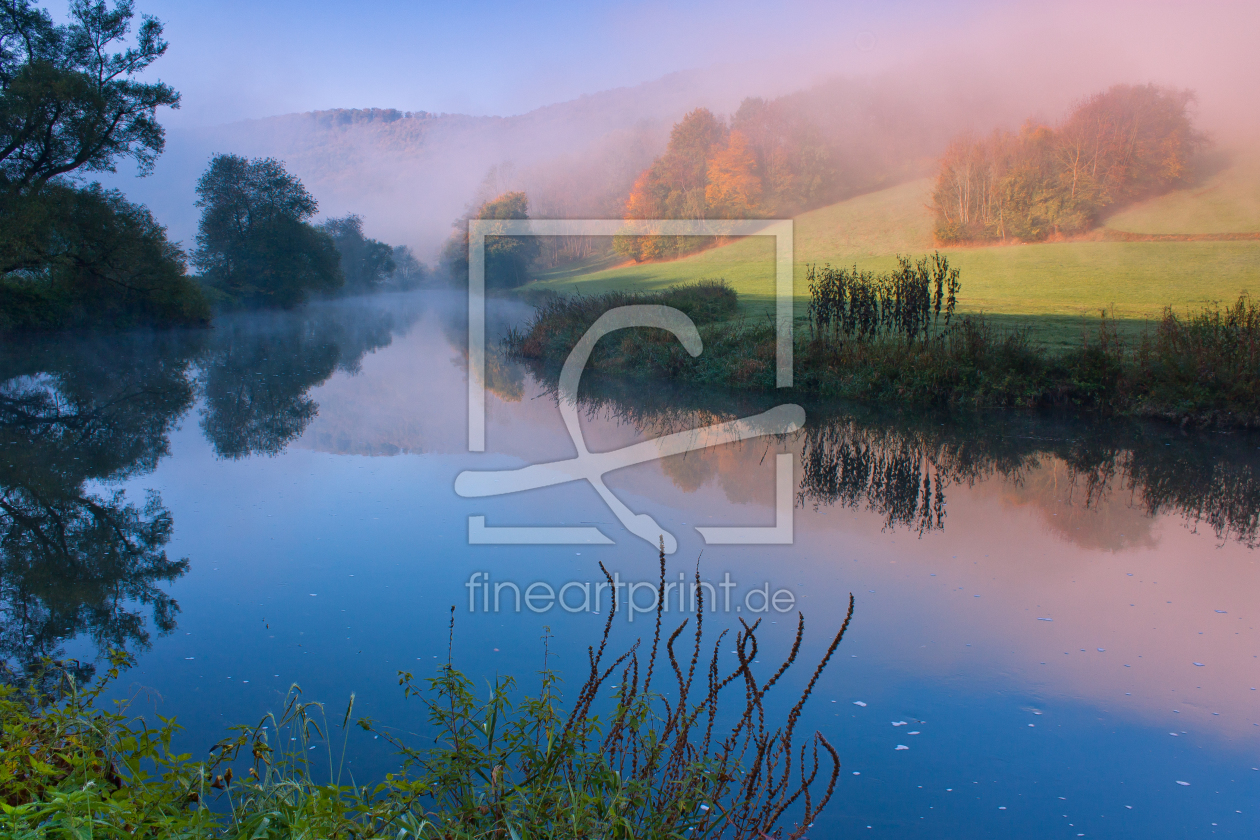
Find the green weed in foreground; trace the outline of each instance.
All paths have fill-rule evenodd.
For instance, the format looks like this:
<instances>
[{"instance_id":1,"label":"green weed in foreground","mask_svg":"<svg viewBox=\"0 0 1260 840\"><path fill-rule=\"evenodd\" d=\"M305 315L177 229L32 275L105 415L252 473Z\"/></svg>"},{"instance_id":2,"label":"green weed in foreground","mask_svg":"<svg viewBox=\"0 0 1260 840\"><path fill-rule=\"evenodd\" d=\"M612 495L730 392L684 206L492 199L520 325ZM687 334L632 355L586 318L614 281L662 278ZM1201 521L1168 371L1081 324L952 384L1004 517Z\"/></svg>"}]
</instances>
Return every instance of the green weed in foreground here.
<instances>
[{"instance_id":1,"label":"green weed in foreground","mask_svg":"<svg viewBox=\"0 0 1260 840\"><path fill-rule=\"evenodd\" d=\"M17 840L80 840L84 838L452 838L718 838L802 837L832 796L840 765L836 751L819 732L799 744L795 738L801 710L848 627L854 608L851 596L848 615L780 729L766 727L765 696L795 661L802 643L803 618L791 651L771 678L761 682L750 666L759 653L755 624L743 624L733 643L740 662L728 673L718 665L724 631L710 650L703 636L703 600L690 643L683 636L687 620L663 640L659 608L650 653L640 660L638 644L611 661L606 649L615 609L610 610L599 645L589 648L589 675L567 710L559 695L559 677L544 656L539 695L521 698L512 678L497 679L484 699L450 661L426 681L400 672L404 692L421 703L437 739L434 747L414 749L368 719L354 723L389 740L400 751L400 769L372 787L342 777L354 697L340 720L341 760L327 746L327 771L310 759L312 743L334 740L319 703L303 702L295 686L283 711L249 727L238 727L201 762L171 751L176 722L163 718L156 729L128 715L125 704L110 713L98 707L102 692L128 662L118 653L107 676L85 691L65 675L52 696L46 679L0 690L0 835ZM719 694L743 691L744 704L732 715L718 710ZM664 603L664 556L662 551L659 602ZM655 684L673 678L665 691Z\"/></svg>"}]
</instances>

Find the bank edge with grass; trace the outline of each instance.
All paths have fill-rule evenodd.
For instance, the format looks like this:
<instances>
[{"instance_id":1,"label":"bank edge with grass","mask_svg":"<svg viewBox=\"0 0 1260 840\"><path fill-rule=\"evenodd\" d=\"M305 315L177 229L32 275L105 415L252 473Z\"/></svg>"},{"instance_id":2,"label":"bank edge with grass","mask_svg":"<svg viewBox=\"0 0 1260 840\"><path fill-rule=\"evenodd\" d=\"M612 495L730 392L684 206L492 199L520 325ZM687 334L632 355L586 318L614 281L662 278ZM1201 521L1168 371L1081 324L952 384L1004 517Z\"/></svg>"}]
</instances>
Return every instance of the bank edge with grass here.
<instances>
[{"instance_id":1,"label":"bank edge with grass","mask_svg":"<svg viewBox=\"0 0 1260 840\"><path fill-rule=\"evenodd\" d=\"M1182 313L1166 306L1160 319L1135 338L1122 338L1116 322L1105 310L1083 332L1080 346L1053 353L1034 343L1025 329L1000 328L982 314L956 314L962 283L944 255L900 259L894 272L879 273L814 265L807 270L811 294L808 315L794 329L794 385L790 392L802 399L840 399L915 407L1060 407L1166 420L1185 425L1227 428L1260 428L1260 305L1244 293L1232 305ZM588 375L647 381L663 379L696 386L759 391L775 391L775 328L769 318L740 317L736 292L720 280L679 285L651 293L615 292L591 296L553 297L540 302L534 320L505 337L503 349L508 355L531 363L544 381L553 381L572 347L601 314L623 304L657 304L675 307L694 319L704 344L704 352L692 358L669 332L657 329L618 332L601 339L587 365Z\"/></svg>"},{"instance_id":2,"label":"bank edge with grass","mask_svg":"<svg viewBox=\"0 0 1260 840\"><path fill-rule=\"evenodd\" d=\"M416 699L436 742L423 750L406 744L397 729L354 716L354 699L330 721L321 703L305 702L294 685L282 710L250 726L237 726L201 760L171 748L179 726L163 717L152 727L121 703L115 711L104 710L103 693L130 663L128 655L115 651L106 677L83 689L73 678L74 669L51 664L27 678L0 670L0 747L0 836L22 840L142 837L181 838L489 838L648 838L652 840L803 838L835 792L841 764L838 752L822 733L798 733L801 713L853 618L852 594L846 616L779 727L768 725L767 695L799 658L805 623L799 613L795 639L779 667L766 679L753 664L768 653L758 646L759 621L741 622L733 638L705 638L703 589L696 569L697 613L670 632L663 625L666 562L662 545L654 633L617 656L608 647L617 601L608 612L601 639L589 647L586 677L572 701L560 698L560 679L544 642L539 691L523 697L513 677L497 677L481 697L471 679L453 666L454 606L447 660L429 679L398 672L405 696ZM351 777L345 765L350 733L356 727L385 739L399 751L399 769L371 785ZM719 700L741 694L744 704L720 711ZM733 646L738 661L733 666L719 654Z\"/></svg>"}]
</instances>

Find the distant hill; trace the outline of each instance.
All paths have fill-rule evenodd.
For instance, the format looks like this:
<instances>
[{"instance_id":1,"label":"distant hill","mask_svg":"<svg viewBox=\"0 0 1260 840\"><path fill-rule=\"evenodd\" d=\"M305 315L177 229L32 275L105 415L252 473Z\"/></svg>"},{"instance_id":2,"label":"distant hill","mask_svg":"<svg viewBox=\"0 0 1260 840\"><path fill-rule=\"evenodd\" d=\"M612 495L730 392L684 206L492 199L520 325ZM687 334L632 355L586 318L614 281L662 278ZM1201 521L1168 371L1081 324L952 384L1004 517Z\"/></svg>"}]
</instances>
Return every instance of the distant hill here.
<instances>
[{"instance_id":1,"label":"distant hill","mask_svg":"<svg viewBox=\"0 0 1260 840\"><path fill-rule=\"evenodd\" d=\"M664 148L670 126L685 112L700 105L731 111L745 95L774 95L782 91L724 67L676 73L638 86L606 91L509 117L438 114L375 108L334 110L285 115L212 127L168 130L166 150L152 176L136 180L128 171L102 179L150 207L174 237L189 247L196 232L195 183L213 153L279 157L319 199L321 214L332 217L355 211L364 216L367 234L391 243L412 245L421 257L429 260L494 166L501 188L525 188L543 215L560 205L584 215L617 216L633 178Z\"/></svg>"},{"instance_id":2,"label":"distant hill","mask_svg":"<svg viewBox=\"0 0 1260 840\"><path fill-rule=\"evenodd\" d=\"M884 184L926 173L949 137L974 127L1011 124L1029 105L1012 91L981 95L975 84L945 94L904 75L816 80L805 88L785 78L773 79L745 68L717 67L677 73L633 87L610 90L507 117L440 114L384 108L346 109L284 115L214 127L169 130L167 148L152 176L138 180L125 173L103 179L149 207L175 238L190 247L196 232L195 183L213 153L279 157L314 193L324 216L360 213L368 236L413 247L422 259L432 260L455 219L484 192L525 189L536 218L620 218L633 181L664 149L672 125L691 109L703 106L719 115L732 113L744 98L786 96L832 138L842 138L841 151L829 165L864 176L872 158L878 159Z\"/></svg>"}]
</instances>

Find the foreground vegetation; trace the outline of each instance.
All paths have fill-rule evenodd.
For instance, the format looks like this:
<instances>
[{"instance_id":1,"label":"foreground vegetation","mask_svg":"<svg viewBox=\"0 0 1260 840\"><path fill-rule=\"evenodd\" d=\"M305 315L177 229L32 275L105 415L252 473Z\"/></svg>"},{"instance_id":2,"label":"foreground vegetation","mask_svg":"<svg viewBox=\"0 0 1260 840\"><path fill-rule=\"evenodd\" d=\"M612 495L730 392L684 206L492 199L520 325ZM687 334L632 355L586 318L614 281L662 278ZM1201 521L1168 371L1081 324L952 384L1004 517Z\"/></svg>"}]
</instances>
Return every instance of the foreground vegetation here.
<instances>
[{"instance_id":1,"label":"foreground vegetation","mask_svg":"<svg viewBox=\"0 0 1260 840\"><path fill-rule=\"evenodd\" d=\"M164 718L154 729L120 709L110 713L99 707L103 691L128 662L117 653L105 678L83 691L67 672L45 671L19 688L0 687L0 831L13 838L153 837L174 838L367 837L458 838L717 838L802 837L832 796L841 764L837 752L819 732L798 744L796 729L802 709L847 629L854 608L851 595L848 615L779 729L766 728L766 695L796 660L804 634L801 618L794 644L780 668L765 682L753 673L758 623L743 624L733 643L739 661L732 670L719 663L723 637L711 648L703 636L704 601L700 600L690 643L683 636L687 621L663 639L659 606L650 651L641 657L637 645L615 659L606 651L615 605L597 647L590 647L588 678L566 710L558 696L559 678L544 655L539 694L519 699L514 679L498 679L485 699L476 696L473 683L448 662L428 681L400 671L402 690L422 704L437 745L419 751L367 718L353 723L398 747L402 766L373 787L342 776L353 711L353 695L334 734L319 704L304 702L295 688L283 710L216 743L207 762L171 750L177 724ZM743 690L744 704L733 716L718 710L719 695ZM309 755L320 742L326 745L328 782ZM660 604L664 604L664 552L660 556ZM342 741L340 760L332 753L335 736Z\"/></svg>"},{"instance_id":2,"label":"foreground vegetation","mask_svg":"<svg viewBox=\"0 0 1260 840\"><path fill-rule=\"evenodd\" d=\"M1097 318L1079 346L1051 354L1032 342L1026 330L1000 327L984 316L953 313L958 275L939 254L934 263L903 261L895 273L885 274L811 267L812 296L805 327L795 330L794 399L842 399L920 407L949 406L1072 407L1207 426L1260 427L1260 305L1244 294L1229 308L1209 307L1188 315L1166 307L1160 320L1135 340L1122 337L1107 312ZM544 378L554 378L572 346L598 316L611 307L631 303L656 303L680 307L697 321L705 350L694 359L664 330L620 336L599 343L586 369L592 373L634 379L667 379L691 385L770 392L775 390L774 328L767 319L729 318L735 292L724 284L708 283L643 294L622 293L554 299L543 304L531 324L507 338L508 352L539 364ZM722 306L699 307L695 300L722 302ZM907 315L907 301L919 307Z\"/></svg>"}]
</instances>

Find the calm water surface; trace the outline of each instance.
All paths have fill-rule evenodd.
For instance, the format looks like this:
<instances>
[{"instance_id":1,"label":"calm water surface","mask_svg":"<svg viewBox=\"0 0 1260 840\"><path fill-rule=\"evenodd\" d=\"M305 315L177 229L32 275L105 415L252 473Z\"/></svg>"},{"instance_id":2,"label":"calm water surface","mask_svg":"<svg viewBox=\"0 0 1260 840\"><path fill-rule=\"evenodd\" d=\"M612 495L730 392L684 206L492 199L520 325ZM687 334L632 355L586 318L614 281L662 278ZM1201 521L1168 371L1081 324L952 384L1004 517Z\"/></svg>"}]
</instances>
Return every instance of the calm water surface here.
<instances>
[{"instance_id":1,"label":"calm water surface","mask_svg":"<svg viewBox=\"0 0 1260 840\"><path fill-rule=\"evenodd\" d=\"M1012 415L959 418L881 414L863 408L807 406L807 427L798 434L691 452L610 473L607 484L633 511L648 513L679 539L667 572L733 583L712 624L727 627L764 603L752 589L785 590L806 618L807 649L787 688L803 686L855 593L856 619L808 706L806 723L837 745L844 764L836 797L812 837L1256 837L1260 827L1260 641L1256 600L1260 585L1260 437L1240 434L1184 433L1172 427ZM461 499L452 488L461 470L513 467L574 456L553 395L529 371L503 362L489 365L487 452L468 454L463 314L448 295L424 293L313 306L298 312L222 319L212 332L56 342L3 350L0 393L1 651L13 670L49 653L92 661L113 644L139 655L115 693L182 722L185 748L204 751L231 723L250 722L278 706L292 683L339 713L353 691L359 712L407 731L424 728L396 685L400 668L426 675L447 655L449 607L455 605L455 662L478 679L511 673L530 686L546 632L573 687L607 613L515 610L508 587L497 611L466 585L474 573L520 587L602 581L598 561L627 582L655 580L656 550L624 530L589 485L572 484L484 499ZM585 440L599 451L767 408L656 387L593 383L583 407ZM795 455L793 545L705 547L696 525L772 525L775 453ZM615 545L469 546L468 516L496 525L591 525ZM762 667L772 670L791 644L792 613L764 612ZM359 733L351 739L351 766L361 779L385 772L392 761L381 742ZM625 645L651 624L619 614L615 642ZM522 318L525 310L503 303L497 322Z\"/></svg>"}]
</instances>

